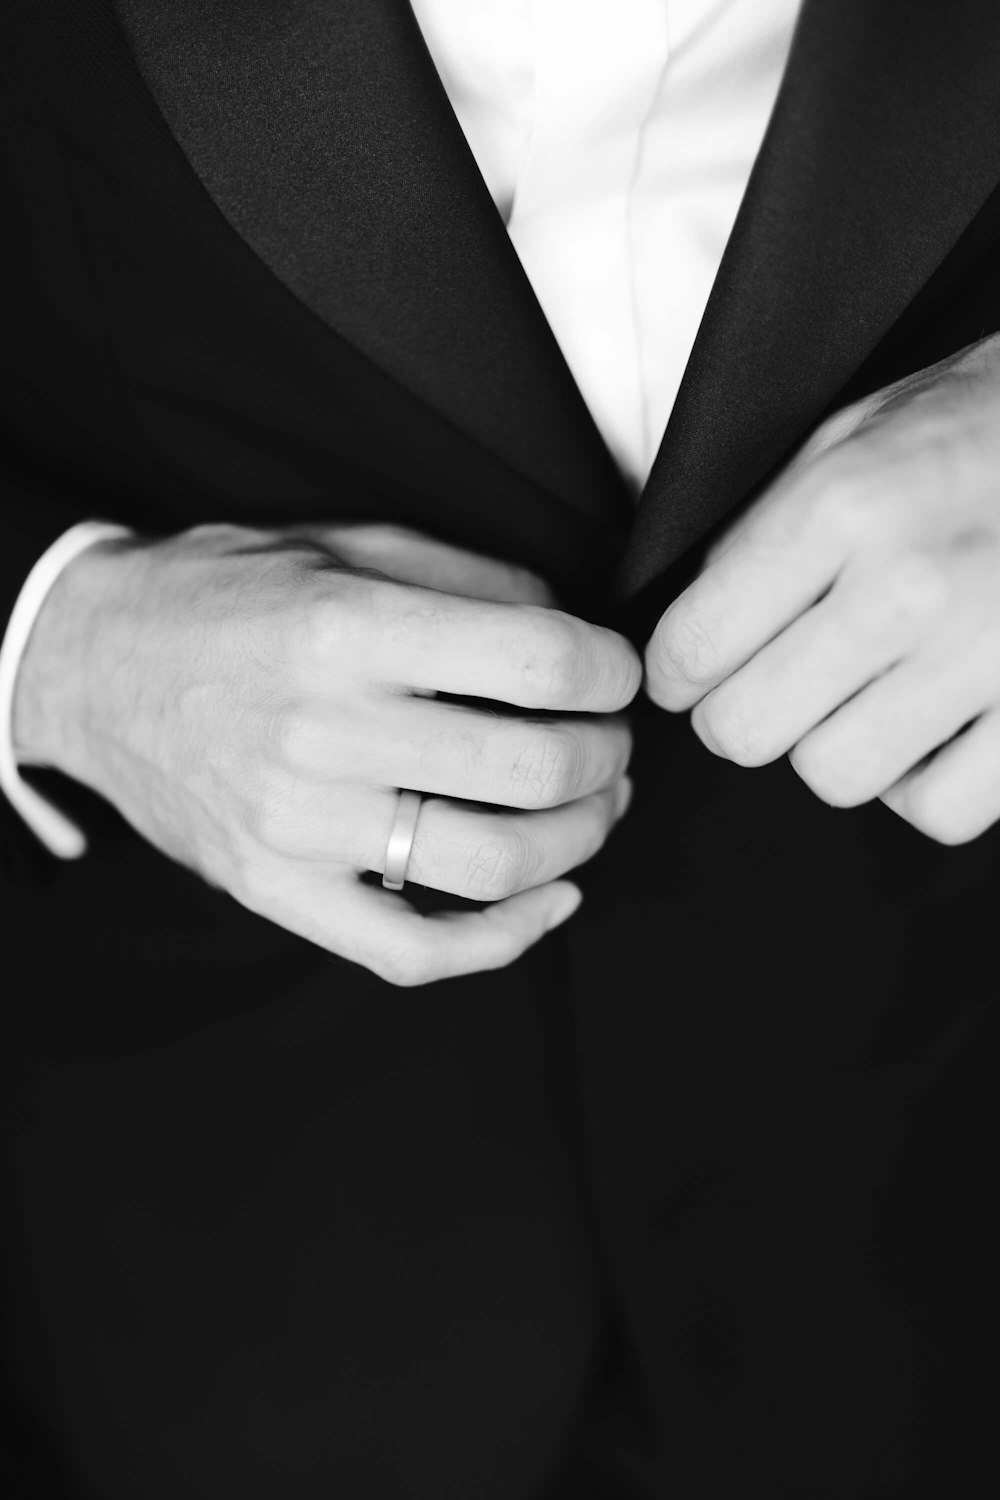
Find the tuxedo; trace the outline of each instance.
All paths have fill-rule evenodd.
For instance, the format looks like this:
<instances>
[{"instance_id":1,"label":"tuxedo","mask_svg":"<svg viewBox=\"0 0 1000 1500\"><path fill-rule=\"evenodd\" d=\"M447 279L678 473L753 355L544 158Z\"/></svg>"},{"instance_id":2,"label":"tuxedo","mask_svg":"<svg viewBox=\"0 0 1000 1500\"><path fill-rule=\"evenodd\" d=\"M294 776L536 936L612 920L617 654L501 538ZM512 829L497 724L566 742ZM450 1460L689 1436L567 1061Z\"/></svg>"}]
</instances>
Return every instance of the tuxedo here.
<instances>
[{"instance_id":1,"label":"tuxedo","mask_svg":"<svg viewBox=\"0 0 1000 1500\"><path fill-rule=\"evenodd\" d=\"M54 774L38 779L89 831L88 858L56 866L9 815L5 822L5 1226L11 1401L36 1447L22 1446L19 1484L89 1495L428 1496L665 1495L717 1500L755 1482L784 1497L995 1492L999 1246L991 1211L997 1178L996 830L957 850L935 845L877 804L845 813L821 806L784 764L746 772L709 757L683 720L637 705L636 805L599 858L580 872L586 913L506 969L403 993L254 916L144 844L107 805ZM358 519L400 523L541 572L575 612L645 637L714 534L831 410L1000 328L1000 12L987 0L937 7L920 0L806 0L778 101L654 468L635 511L532 294L403 0L9 0L0 17L4 316L3 585L9 605L42 548L74 521L99 514L154 536L221 519L257 526Z\"/></svg>"}]
</instances>

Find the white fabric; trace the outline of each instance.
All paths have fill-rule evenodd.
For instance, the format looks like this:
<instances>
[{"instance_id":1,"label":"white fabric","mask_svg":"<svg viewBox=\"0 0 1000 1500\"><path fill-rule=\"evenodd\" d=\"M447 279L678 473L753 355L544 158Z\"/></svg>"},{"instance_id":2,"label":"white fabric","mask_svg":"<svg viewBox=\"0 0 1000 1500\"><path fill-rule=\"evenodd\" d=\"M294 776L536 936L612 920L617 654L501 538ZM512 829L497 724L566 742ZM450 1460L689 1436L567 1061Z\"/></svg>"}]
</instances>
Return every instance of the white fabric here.
<instances>
[{"instance_id":1,"label":"white fabric","mask_svg":"<svg viewBox=\"0 0 1000 1500\"><path fill-rule=\"evenodd\" d=\"M60 536L38 559L22 587L9 620L0 649L0 790L50 852L59 857L68 859L80 857L87 850L85 837L75 824L21 779L15 759L12 732L12 713L17 674L33 625L50 590L64 569L87 549L99 542L131 535L127 529L110 523L87 521L74 526Z\"/></svg>"},{"instance_id":2,"label":"white fabric","mask_svg":"<svg viewBox=\"0 0 1000 1500\"><path fill-rule=\"evenodd\" d=\"M519 257L596 423L629 484L638 492L652 465L778 90L800 0L410 0L431 55Z\"/></svg>"}]
</instances>

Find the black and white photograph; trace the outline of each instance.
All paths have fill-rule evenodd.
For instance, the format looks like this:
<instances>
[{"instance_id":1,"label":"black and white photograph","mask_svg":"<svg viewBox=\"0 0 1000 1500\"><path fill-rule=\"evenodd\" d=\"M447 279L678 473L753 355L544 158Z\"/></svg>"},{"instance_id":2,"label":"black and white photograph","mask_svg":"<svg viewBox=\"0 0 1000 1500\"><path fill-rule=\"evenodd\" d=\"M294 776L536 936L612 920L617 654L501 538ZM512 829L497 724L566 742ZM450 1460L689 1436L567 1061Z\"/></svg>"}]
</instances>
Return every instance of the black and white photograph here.
<instances>
[{"instance_id":1,"label":"black and white photograph","mask_svg":"<svg viewBox=\"0 0 1000 1500\"><path fill-rule=\"evenodd\" d=\"M15 1500L993 1500L1000 1484L1000 2L983 0L0 0L0 1493Z\"/></svg>"}]
</instances>

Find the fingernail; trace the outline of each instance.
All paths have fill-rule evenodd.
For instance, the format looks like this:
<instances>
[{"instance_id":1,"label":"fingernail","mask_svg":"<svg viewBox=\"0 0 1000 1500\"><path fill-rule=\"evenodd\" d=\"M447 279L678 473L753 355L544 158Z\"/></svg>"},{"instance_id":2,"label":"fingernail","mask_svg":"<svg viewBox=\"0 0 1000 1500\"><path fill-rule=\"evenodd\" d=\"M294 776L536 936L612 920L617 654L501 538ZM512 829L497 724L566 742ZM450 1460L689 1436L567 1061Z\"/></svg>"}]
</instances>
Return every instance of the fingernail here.
<instances>
[{"instance_id":1,"label":"fingernail","mask_svg":"<svg viewBox=\"0 0 1000 1500\"><path fill-rule=\"evenodd\" d=\"M616 791L615 814L616 818L620 818L624 815L631 803L633 794L633 783L630 777L624 775L619 782Z\"/></svg>"},{"instance_id":2,"label":"fingernail","mask_svg":"<svg viewBox=\"0 0 1000 1500\"><path fill-rule=\"evenodd\" d=\"M573 915L580 905L582 900L582 893L576 886L568 885L561 888L557 899L554 899L550 910L547 930L551 930L565 922Z\"/></svg>"}]
</instances>

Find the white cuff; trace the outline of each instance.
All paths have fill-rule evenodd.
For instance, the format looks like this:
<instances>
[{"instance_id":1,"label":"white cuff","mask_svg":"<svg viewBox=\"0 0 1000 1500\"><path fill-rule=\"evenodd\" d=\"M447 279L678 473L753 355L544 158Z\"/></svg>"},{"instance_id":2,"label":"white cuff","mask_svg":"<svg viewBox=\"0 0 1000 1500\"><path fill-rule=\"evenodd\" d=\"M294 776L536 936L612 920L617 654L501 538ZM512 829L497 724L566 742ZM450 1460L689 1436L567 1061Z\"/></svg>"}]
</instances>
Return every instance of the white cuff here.
<instances>
[{"instance_id":1,"label":"white cuff","mask_svg":"<svg viewBox=\"0 0 1000 1500\"><path fill-rule=\"evenodd\" d=\"M63 570L83 552L99 542L134 535L128 528L104 522L88 521L74 526L64 533L43 553L29 573L14 605L0 649L0 790L39 839L53 855L65 859L79 858L86 850L86 839L82 831L62 813L21 779L15 758L13 744L13 704L17 672L32 628L48 593Z\"/></svg>"}]
</instances>

